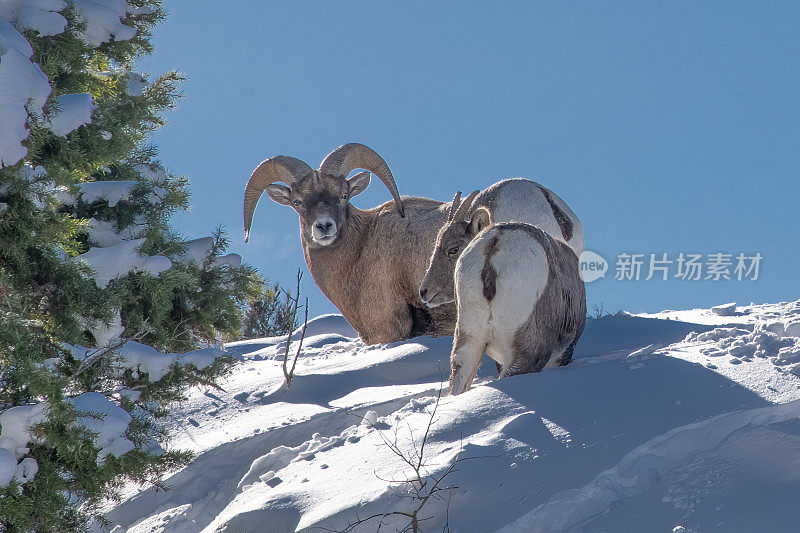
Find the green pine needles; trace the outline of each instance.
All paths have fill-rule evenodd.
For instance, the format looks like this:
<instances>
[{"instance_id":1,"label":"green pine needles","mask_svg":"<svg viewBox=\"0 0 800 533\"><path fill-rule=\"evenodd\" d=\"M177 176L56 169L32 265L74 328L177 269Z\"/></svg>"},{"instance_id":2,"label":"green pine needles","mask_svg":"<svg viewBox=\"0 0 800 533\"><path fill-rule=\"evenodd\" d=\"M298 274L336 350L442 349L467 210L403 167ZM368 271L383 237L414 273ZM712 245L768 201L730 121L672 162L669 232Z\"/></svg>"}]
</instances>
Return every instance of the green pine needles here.
<instances>
[{"instance_id":1,"label":"green pine needles","mask_svg":"<svg viewBox=\"0 0 800 533\"><path fill-rule=\"evenodd\" d=\"M168 72L144 84L131 70L137 58L152 51L151 31L166 15L159 0L126 0L131 7L146 8L121 20L137 30L136 37L89 47L77 36L86 25L77 19L73 4L60 13L69 21L65 33L42 37L35 31L24 32L34 51L32 59L48 77L52 90L43 117L30 117L25 161L0 169L0 416L13 407L46 404L46 417L31 428L32 438L21 453L39 463L33 479L15 478L0 489L0 530L12 532L84 531L106 501L114 499L123 482L149 483L164 489L163 477L191 460L190 453L163 449L167 439L161 420L190 386L201 384L213 387L234 362L224 354L208 364L172 364L164 374L152 375L134 365L120 365L120 348L127 338L163 351L180 353L234 338L243 330L243 311L251 301L264 301L264 282L252 267L224 258L228 243L221 228L213 232L211 249L203 258L189 255L184 242L169 226L170 215L189 206L188 180L165 170L154 147L146 144L148 133L164 125L163 113L175 105L183 78L178 72ZM99 284L91 268L74 258L100 245L100 230L141 240L138 254L167 258L172 266L161 270L135 269ZM134 444L131 450L98 458L97 433L86 420L101 420L105 414L78 410L72 399L90 392L100 393L131 416L124 438ZM90 92L94 106L92 121L61 137L44 125L59 109L57 96ZM81 183L125 180L133 183L119 199L86 194ZM112 329L118 320L122 338L103 345L99 338L103 323ZM41 166L47 173L30 171Z\"/></svg>"}]
</instances>

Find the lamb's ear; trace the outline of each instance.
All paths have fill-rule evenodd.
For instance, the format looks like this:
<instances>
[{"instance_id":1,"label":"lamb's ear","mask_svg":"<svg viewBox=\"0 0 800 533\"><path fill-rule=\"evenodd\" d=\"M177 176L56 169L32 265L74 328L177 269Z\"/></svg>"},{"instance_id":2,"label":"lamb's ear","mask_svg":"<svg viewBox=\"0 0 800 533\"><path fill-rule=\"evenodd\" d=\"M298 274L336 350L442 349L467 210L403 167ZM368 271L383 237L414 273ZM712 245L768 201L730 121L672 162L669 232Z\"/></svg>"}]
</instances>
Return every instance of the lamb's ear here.
<instances>
[{"instance_id":1,"label":"lamb's ear","mask_svg":"<svg viewBox=\"0 0 800 533\"><path fill-rule=\"evenodd\" d=\"M491 224L491 216L489 211L484 207L478 207L473 213L470 219L469 226L470 235L473 237L486 227Z\"/></svg>"},{"instance_id":2,"label":"lamb's ear","mask_svg":"<svg viewBox=\"0 0 800 533\"><path fill-rule=\"evenodd\" d=\"M349 190L348 194L350 198L354 197L364 191L368 186L370 182L370 172L365 171L357 174L351 178L347 179Z\"/></svg>"},{"instance_id":3,"label":"lamb's ear","mask_svg":"<svg viewBox=\"0 0 800 533\"><path fill-rule=\"evenodd\" d=\"M265 190L270 198L277 203L285 205L291 205L291 190L288 186L277 183L272 183L267 186Z\"/></svg>"}]
</instances>

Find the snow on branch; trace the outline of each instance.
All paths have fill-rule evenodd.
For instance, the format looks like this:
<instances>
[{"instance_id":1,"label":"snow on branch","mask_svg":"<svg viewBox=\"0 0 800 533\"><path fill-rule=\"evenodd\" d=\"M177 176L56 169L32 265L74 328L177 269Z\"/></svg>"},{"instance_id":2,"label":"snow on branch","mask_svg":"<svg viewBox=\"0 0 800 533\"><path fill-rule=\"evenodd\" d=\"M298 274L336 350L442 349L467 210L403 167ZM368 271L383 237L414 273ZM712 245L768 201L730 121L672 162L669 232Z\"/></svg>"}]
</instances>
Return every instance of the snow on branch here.
<instances>
[{"instance_id":1,"label":"snow on branch","mask_svg":"<svg viewBox=\"0 0 800 533\"><path fill-rule=\"evenodd\" d=\"M156 275L172 267L172 263L168 257L159 255L153 256L143 256L137 250L147 239L134 239L132 240L125 240L115 245L102 248L94 247L84 254L79 255L74 259L88 265L94 272L94 277L97 285L104 288L114 278L125 275L131 272L147 272Z\"/></svg>"},{"instance_id":2,"label":"snow on branch","mask_svg":"<svg viewBox=\"0 0 800 533\"><path fill-rule=\"evenodd\" d=\"M94 392L87 392L70 400L78 411L84 415L78 418L77 425L95 434L94 445L98 448L97 463L101 465L109 454L119 457L135 448L135 444L125 437L132 418L130 414L101 394Z\"/></svg>"},{"instance_id":3,"label":"snow on branch","mask_svg":"<svg viewBox=\"0 0 800 533\"><path fill-rule=\"evenodd\" d=\"M174 365L185 365L190 364L200 370L212 365L218 358L229 355L221 346L213 346L199 349L179 354L161 352L150 346L133 340L116 340L118 341L93 349L75 345L64 344L81 363L72 378L76 377L104 357L113 356L112 366L119 371L131 370L138 376L146 373L151 382L157 381L166 375Z\"/></svg>"},{"instance_id":4,"label":"snow on branch","mask_svg":"<svg viewBox=\"0 0 800 533\"><path fill-rule=\"evenodd\" d=\"M129 8L123 0L75 0L74 2L79 18L86 22L86 30L78 35L87 45L96 47L113 39L117 41L129 40L135 36L136 32L134 28L122 24L121 19L125 18Z\"/></svg>"},{"instance_id":5,"label":"snow on branch","mask_svg":"<svg viewBox=\"0 0 800 533\"><path fill-rule=\"evenodd\" d=\"M0 487L7 485L14 479L22 483L32 478L38 469L38 465L33 458L22 458L30 451L26 444L33 439L29 429L34 425L41 422L45 419L45 403L13 407L0 414L0 476Z\"/></svg>"},{"instance_id":6,"label":"snow on branch","mask_svg":"<svg viewBox=\"0 0 800 533\"><path fill-rule=\"evenodd\" d=\"M0 0L0 16L12 24L21 32L25 30L34 30L43 36L50 36L62 33L66 29L67 21L59 12L67 7L67 3L62 0Z\"/></svg>"},{"instance_id":7,"label":"snow on branch","mask_svg":"<svg viewBox=\"0 0 800 533\"><path fill-rule=\"evenodd\" d=\"M56 35L65 31L68 22L59 12L67 7L65 0L0 0L0 118L0 168L16 164L27 155L27 149L20 143L29 137L26 125L30 117L42 117L43 107L51 91L47 77L38 65L30 61L33 51L30 44L21 32L25 30L33 30L44 36ZM112 40L118 41L129 40L135 36L137 30L121 22L126 16L147 13L150 8L138 8L129 6L122 0L75 0L74 4L80 20L85 23L85 30L78 34L87 45L95 47ZM63 136L80 126L91 121L92 104L90 94L72 94L59 97L57 103L60 110L47 125L58 135ZM134 92L140 94L145 82L143 78L134 83Z\"/></svg>"},{"instance_id":8,"label":"snow on branch","mask_svg":"<svg viewBox=\"0 0 800 533\"><path fill-rule=\"evenodd\" d=\"M77 196L87 203L103 200L108 202L109 207L115 207L119 201L128 199L138 184L136 180L104 180L79 183L77 186L78 191ZM66 205L74 206L76 202L76 197L66 192L62 192L59 197L59 200Z\"/></svg>"},{"instance_id":9,"label":"snow on branch","mask_svg":"<svg viewBox=\"0 0 800 533\"><path fill-rule=\"evenodd\" d=\"M33 51L29 43L9 21L0 15L0 118L0 168L16 164L27 154L27 149L21 143L29 134L26 125L29 115L41 116L43 107L51 91L47 78L38 65L30 61Z\"/></svg>"},{"instance_id":10,"label":"snow on branch","mask_svg":"<svg viewBox=\"0 0 800 533\"><path fill-rule=\"evenodd\" d=\"M34 404L12 407L0 413L0 487L6 486L13 480L22 485L34 478L38 470L38 462L31 457L25 457L30 451L28 444L37 438L31 432L32 427L45 421L47 417L47 404L42 402ZM78 413L76 424L92 433L93 443L98 450L97 463L102 465L109 454L119 457L135 448L135 444L125 437L132 418L130 414L101 394L94 392L87 392L68 400L75 408Z\"/></svg>"},{"instance_id":11,"label":"snow on branch","mask_svg":"<svg viewBox=\"0 0 800 533\"><path fill-rule=\"evenodd\" d=\"M92 98L90 94L86 93L77 93L61 95L55 99L59 111L44 125L50 129L58 136L65 136L82 125L90 123L92 111L95 107L92 103Z\"/></svg>"},{"instance_id":12,"label":"snow on branch","mask_svg":"<svg viewBox=\"0 0 800 533\"><path fill-rule=\"evenodd\" d=\"M193 364L199 371L210 365L219 357L225 353L220 347L209 347L188 352L181 354L161 352L147 345L134 341L128 341L117 352L118 357L114 364L119 368L129 368L140 374L147 373L151 382L161 379L170 369L175 364Z\"/></svg>"},{"instance_id":13,"label":"snow on branch","mask_svg":"<svg viewBox=\"0 0 800 533\"><path fill-rule=\"evenodd\" d=\"M202 266L211 253L214 245L214 239L211 237L204 237L202 238L192 239L184 242L186 249L182 256L200 266ZM225 265L236 268L241 265L242 258L239 254L231 253L220 257L216 257L214 261L214 265L218 266Z\"/></svg>"}]
</instances>

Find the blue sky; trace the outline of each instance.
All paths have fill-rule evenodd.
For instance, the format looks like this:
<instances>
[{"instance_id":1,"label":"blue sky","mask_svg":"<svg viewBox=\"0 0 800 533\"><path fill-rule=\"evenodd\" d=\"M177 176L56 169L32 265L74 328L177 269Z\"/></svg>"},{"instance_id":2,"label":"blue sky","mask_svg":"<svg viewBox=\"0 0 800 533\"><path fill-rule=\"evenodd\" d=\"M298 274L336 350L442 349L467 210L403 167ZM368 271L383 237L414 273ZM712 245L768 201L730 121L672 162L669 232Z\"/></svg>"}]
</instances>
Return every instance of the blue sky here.
<instances>
[{"instance_id":1,"label":"blue sky","mask_svg":"<svg viewBox=\"0 0 800 533\"><path fill-rule=\"evenodd\" d=\"M217 223L229 227L233 250L274 280L289 285L303 261L295 212L263 197L255 214L252 242L243 245L240 202L249 173L265 158L279 153L299 157L315 167L332 148L354 140L371 146L387 160L403 194L449 201L457 190L470 191L507 177L523 176L537 180L562 196L583 221L586 247L603 255L611 263L606 278L587 285L588 307L601 304L608 310L653 311L737 302L741 303L800 299L796 274L800 259L797 243L800 153L800 4L789 2L352 2L292 2L230 1L213 9L186 0L169 0L170 18L155 34L156 54L141 63L142 71L156 73L176 67L188 75L184 99L155 138L166 166L191 178L193 211L175 218L173 225L188 237L207 236ZM762 253L759 281L615 281L615 260L620 253ZM353 202L364 209L388 201L389 193L376 181ZM334 310L306 274L303 289L311 300L311 315Z\"/></svg>"}]
</instances>

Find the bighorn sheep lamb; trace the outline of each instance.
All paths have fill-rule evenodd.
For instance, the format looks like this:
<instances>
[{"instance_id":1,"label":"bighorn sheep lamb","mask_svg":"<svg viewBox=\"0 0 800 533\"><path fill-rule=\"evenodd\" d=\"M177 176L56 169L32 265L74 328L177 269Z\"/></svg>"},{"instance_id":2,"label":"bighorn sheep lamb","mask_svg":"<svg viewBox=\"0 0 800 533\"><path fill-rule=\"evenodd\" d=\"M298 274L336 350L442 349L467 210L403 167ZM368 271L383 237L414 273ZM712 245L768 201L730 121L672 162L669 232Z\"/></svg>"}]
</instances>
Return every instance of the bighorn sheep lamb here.
<instances>
[{"instance_id":1,"label":"bighorn sheep lamb","mask_svg":"<svg viewBox=\"0 0 800 533\"><path fill-rule=\"evenodd\" d=\"M328 155L316 171L297 158L280 155L272 157L261 163L251 175L244 194L244 229L247 242L256 204L265 190L273 201L293 208L299 215L301 240L307 265L317 285L353 326L366 344L392 342L424 334L437 336L452 335L456 319L455 306L446 304L430 310L421 300L418 289L425 273L438 230L447 219L449 204L425 198L400 197L393 177L386 162L375 152L363 144L352 143L341 146ZM514 179L498 182L482 192L475 204L488 206L497 221L519 220L536 224L577 249L583 249L582 228L579 220L561 199L547 189L529 180ZM370 172L376 175L388 188L394 200L368 210L357 209L349 200L365 190L370 181ZM368 170L348 178L349 173L356 169Z\"/></svg>"},{"instance_id":2,"label":"bighorn sheep lamb","mask_svg":"<svg viewBox=\"0 0 800 533\"><path fill-rule=\"evenodd\" d=\"M511 375L541 371L545 367L565 365L571 361L573 349L584 328L586 313L584 285L579 274L579 260L571 248L533 225L516 222L492 224L491 213L484 207L477 207L467 219L470 205L479 191L475 191L459 206L460 192L454 198L447 223L440 230L423 284L431 292L451 291L454 283L457 309L457 321L451 356L450 394L459 394L469 389L484 352L494 359L501 370L500 378Z\"/></svg>"}]
</instances>

